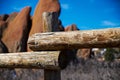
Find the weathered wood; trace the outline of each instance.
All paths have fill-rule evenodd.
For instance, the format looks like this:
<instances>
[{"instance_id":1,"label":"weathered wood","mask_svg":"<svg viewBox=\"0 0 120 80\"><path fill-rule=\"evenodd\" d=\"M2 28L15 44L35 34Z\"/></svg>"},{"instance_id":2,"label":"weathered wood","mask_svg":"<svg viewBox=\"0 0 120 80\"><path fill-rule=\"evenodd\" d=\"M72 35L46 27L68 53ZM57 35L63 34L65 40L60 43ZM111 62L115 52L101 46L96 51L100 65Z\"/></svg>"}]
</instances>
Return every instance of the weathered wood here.
<instances>
[{"instance_id":1,"label":"weathered wood","mask_svg":"<svg viewBox=\"0 0 120 80\"><path fill-rule=\"evenodd\" d=\"M55 70L45 69L44 72L44 77L45 79L43 80L61 80L61 74L60 76L61 72L60 70Z\"/></svg>"},{"instance_id":2,"label":"weathered wood","mask_svg":"<svg viewBox=\"0 0 120 80\"><path fill-rule=\"evenodd\" d=\"M41 50L57 50L70 49L87 48L96 48L113 47L120 47L120 28L112 28L110 29L105 29L97 30L83 31L79 31L63 32L55 32L41 33L37 33L31 36L28 41L28 45L30 48L31 49L36 51Z\"/></svg>"},{"instance_id":3,"label":"weathered wood","mask_svg":"<svg viewBox=\"0 0 120 80\"><path fill-rule=\"evenodd\" d=\"M33 68L48 69L60 69L58 62L59 52L60 51L47 51L43 52L30 52L16 53L2 54L0 54L0 68Z\"/></svg>"},{"instance_id":4,"label":"weathered wood","mask_svg":"<svg viewBox=\"0 0 120 80\"><path fill-rule=\"evenodd\" d=\"M52 32L59 31L58 28L59 24L58 23L58 14L55 12L44 12L42 16L43 24L43 28L44 30L42 31L47 32Z\"/></svg>"},{"instance_id":5,"label":"weathered wood","mask_svg":"<svg viewBox=\"0 0 120 80\"><path fill-rule=\"evenodd\" d=\"M44 30L42 31L47 32L53 32L58 31L58 14L54 12L44 12L42 16L43 22L43 28ZM44 69L44 79L47 80L61 80L60 75L61 77L61 71L59 70L53 69L55 70L48 69Z\"/></svg>"}]
</instances>

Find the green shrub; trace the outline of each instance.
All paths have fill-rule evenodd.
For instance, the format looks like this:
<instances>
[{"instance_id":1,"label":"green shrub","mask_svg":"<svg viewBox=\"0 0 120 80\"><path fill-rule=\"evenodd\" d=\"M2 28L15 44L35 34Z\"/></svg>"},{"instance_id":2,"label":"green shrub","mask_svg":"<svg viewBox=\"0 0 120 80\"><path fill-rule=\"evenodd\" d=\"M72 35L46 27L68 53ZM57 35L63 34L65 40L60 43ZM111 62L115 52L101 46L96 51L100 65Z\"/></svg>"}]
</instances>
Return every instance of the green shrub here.
<instances>
[{"instance_id":1,"label":"green shrub","mask_svg":"<svg viewBox=\"0 0 120 80\"><path fill-rule=\"evenodd\" d=\"M108 61L114 61L115 57L114 54L114 50L110 48L107 48L107 50L104 56L105 60Z\"/></svg>"}]
</instances>

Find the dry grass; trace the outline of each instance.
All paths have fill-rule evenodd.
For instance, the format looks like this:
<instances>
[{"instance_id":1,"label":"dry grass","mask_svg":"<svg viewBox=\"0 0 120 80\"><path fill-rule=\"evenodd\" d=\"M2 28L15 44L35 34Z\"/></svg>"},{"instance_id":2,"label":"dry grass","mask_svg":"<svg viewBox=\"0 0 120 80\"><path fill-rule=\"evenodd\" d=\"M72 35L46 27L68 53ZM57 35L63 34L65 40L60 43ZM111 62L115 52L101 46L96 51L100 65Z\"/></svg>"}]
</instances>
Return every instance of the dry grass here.
<instances>
[{"instance_id":1,"label":"dry grass","mask_svg":"<svg viewBox=\"0 0 120 80\"><path fill-rule=\"evenodd\" d=\"M120 78L120 63L119 61L109 62L101 61L91 60L87 60L79 59L77 63L78 64L72 63L65 69L61 71L61 80L119 80ZM16 70L11 69L7 70L9 69L0 69L0 80L44 80L44 72L43 70L33 69L14 69Z\"/></svg>"}]
</instances>

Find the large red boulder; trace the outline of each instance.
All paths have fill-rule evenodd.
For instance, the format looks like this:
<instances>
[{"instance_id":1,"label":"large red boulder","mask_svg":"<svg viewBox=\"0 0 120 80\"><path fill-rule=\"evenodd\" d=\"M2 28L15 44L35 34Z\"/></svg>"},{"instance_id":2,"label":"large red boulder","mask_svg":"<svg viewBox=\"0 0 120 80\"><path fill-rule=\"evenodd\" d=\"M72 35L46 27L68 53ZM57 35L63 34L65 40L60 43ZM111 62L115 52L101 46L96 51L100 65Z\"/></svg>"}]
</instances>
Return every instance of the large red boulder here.
<instances>
[{"instance_id":1,"label":"large red boulder","mask_svg":"<svg viewBox=\"0 0 120 80\"><path fill-rule=\"evenodd\" d=\"M33 16L32 27L30 33L30 35L35 34L33 33L44 32L43 27L42 16L43 12L54 12L58 13L59 16L60 12L60 7L59 0L46 0L48 1L43 0L39 0L38 4L37 5Z\"/></svg>"},{"instance_id":2,"label":"large red boulder","mask_svg":"<svg viewBox=\"0 0 120 80\"><path fill-rule=\"evenodd\" d=\"M6 29L2 39L3 43L7 46L9 52L21 52L26 51L27 47L26 48L27 44L27 41L30 28L30 24L29 26L30 20L30 14L31 8L29 7L24 7L26 8L22 9L23 10L19 13L18 14L13 21L11 21L8 25L7 29Z\"/></svg>"}]
</instances>

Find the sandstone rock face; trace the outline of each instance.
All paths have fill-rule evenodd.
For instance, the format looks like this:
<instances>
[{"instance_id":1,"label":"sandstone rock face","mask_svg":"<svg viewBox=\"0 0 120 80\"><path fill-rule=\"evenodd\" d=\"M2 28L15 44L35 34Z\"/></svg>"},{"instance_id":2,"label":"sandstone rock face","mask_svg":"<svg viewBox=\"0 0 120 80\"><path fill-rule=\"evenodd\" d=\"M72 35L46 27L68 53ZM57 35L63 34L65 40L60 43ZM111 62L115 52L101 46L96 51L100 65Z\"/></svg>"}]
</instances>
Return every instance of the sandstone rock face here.
<instances>
[{"instance_id":1,"label":"sandstone rock face","mask_svg":"<svg viewBox=\"0 0 120 80\"><path fill-rule=\"evenodd\" d=\"M87 59L91 57L90 54L91 56L91 49L79 49L77 52L77 56L80 58Z\"/></svg>"},{"instance_id":2,"label":"sandstone rock face","mask_svg":"<svg viewBox=\"0 0 120 80\"><path fill-rule=\"evenodd\" d=\"M62 21L60 20L58 20L58 30L60 31L64 31L64 26L62 25Z\"/></svg>"},{"instance_id":3,"label":"sandstone rock face","mask_svg":"<svg viewBox=\"0 0 120 80\"><path fill-rule=\"evenodd\" d=\"M7 23L4 21L0 20L0 39L1 39L4 31L7 26Z\"/></svg>"},{"instance_id":4,"label":"sandstone rock face","mask_svg":"<svg viewBox=\"0 0 120 80\"><path fill-rule=\"evenodd\" d=\"M7 53L8 51L5 45L4 44L1 40L2 36L4 31L7 26L6 22L1 20L0 21L0 53Z\"/></svg>"},{"instance_id":5,"label":"sandstone rock face","mask_svg":"<svg viewBox=\"0 0 120 80\"><path fill-rule=\"evenodd\" d=\"M66 31L74 31L79 30L75 24L73 24L71 25L66 27L65 30Z\"/></svg>"},{"instance_id":6,"label":"sandstone rock face","mask_svg":"<svg viewBox=\"0 0 120 80\"><path fill-rule=\"evenodd\" d=\"M10 14L6 21L8 23L9 23L14 20L14 19L17 15L19 13L16 12L12 12L14 13Z\"/></svg>"},{"instance_id":7,"label":"sandstone rock face","mask_svg":"<svg viewBox=\"0 0 120 80\"><path fill-rule=\"evenodd\" d=\"M3 20L1 16L0 17L0 21Z\"/></svg>"},{"instance_id":8,"label":"sandstone rock face","mask_svg":"<svg viewBox=\"0 0 120 80\"><path fill-rule=\"evenodd\" d=\"M7 48L1 40L0 41L0 53L8 53L8 49Z\"/></svg>"},{"instance_id":9,"label":"sandstone rock face","mask_svg":"<svg viewBox=\"0 0 120 80\"><path fill-rule=\"evenodd\" d=\"M0 20L6 21L6 19L10 16L7 14L3 14L5 15L0 15Z\"/></svg>"},{"instance_id":10,"label":"sandstone rock face","mask_svg":"<svg viewBox=\"0 0 120 80\"><path fill-rule=\"evenodd\" d=\"M15 18L14 20L10 22L6 30L5 29L5 34L4 34L2 39L3 43L7 46L9 52L19 52L26 51L27 41L30 28L30 24L29 26L30 20L30 14L31 8L29 7L25 7Z\"/></svg>"},{"instance_id":11,"label":"sandstone rock face","mask_svg":"<svg viewBox=\"0 0 120 80\"><path fill-rule=\"evenodd\" d=\"M46 0L48 1L43 0L39 0L39 1L36 8L33 16L32 27L30 33L30 35L35 34L33 33L44 32L43 28L43 24L42 17L43 12L57 12L59 16L60 12L60 5L58 0Z\"/></svg>"}]
</instances>

